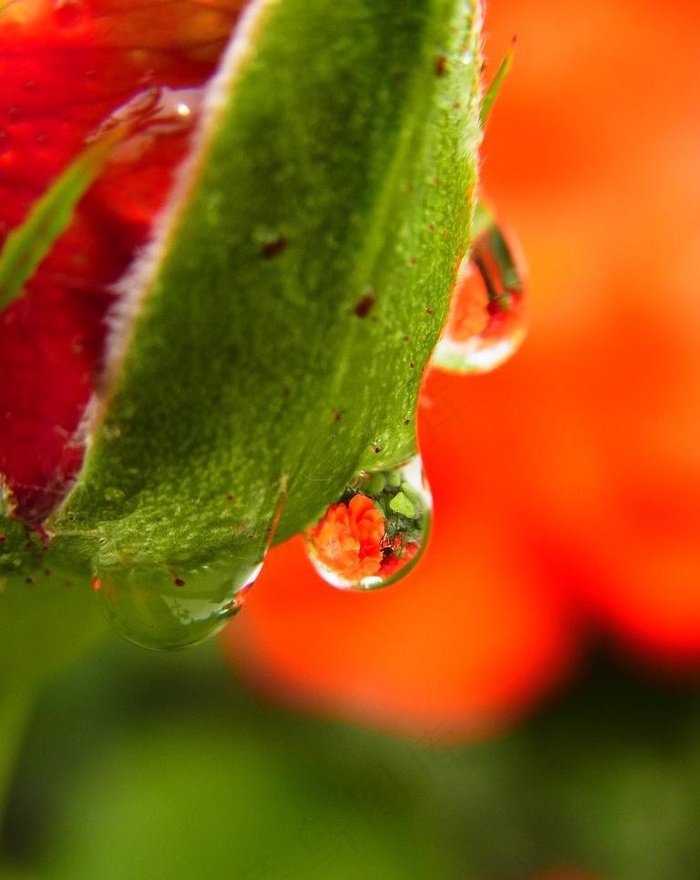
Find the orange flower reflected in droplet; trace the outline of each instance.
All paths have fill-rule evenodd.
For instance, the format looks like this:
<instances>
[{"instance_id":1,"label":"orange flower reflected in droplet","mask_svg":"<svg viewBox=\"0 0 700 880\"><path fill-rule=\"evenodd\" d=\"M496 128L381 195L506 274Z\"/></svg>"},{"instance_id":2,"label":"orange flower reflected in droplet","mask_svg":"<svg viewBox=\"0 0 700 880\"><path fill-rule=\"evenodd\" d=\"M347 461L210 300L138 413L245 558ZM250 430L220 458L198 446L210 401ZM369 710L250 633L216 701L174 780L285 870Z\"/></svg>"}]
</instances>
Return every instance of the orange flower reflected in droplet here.
<instances>
[{"instance_id":1,"label":"orange flower reflected in droplet","mask_svg":"<svg viewBox=\"0 0 700 880\"><path fill-rule=\"evenodd\" d=\"M307 537L319 562L343 580L354 582L378 574L382 563L382 543L385 533L385 523L382 513L374 505L371 499L360 493L351 498L348 504L342 502L331 506L316 526L307 531Z\"/></svg>"}]
</instances>

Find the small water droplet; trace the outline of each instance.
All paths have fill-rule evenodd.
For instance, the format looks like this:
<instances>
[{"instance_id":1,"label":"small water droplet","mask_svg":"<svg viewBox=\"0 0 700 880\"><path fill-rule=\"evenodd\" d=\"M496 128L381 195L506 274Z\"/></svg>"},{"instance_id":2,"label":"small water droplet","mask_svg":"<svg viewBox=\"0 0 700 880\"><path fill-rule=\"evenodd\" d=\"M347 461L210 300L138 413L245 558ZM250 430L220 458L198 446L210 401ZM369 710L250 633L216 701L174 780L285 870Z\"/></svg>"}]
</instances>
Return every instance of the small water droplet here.
<instances>
[{"instance_id":1,"label":"small water droplet","mask_svg":"<svg viewBox=\"0 0 700 880\"><path fill-rule=\"evenodd\" d=\"M201 107L203 88L175 89L168 87L150 87L139 92L115 110L88 139L93 140L115 129L121 130L122 138L112 151L111 162L122 164L136 162L152 145L155 138L166 136L180 136L192 130Z\"/></svg>"},{"instance_id":2,"label":"small water droplet","mask_svg":"<svg viewBox=\"0 0 700 880\"><path fill-rule=\"evenodd\" d=\"M362 473L346 491L339 502L330 506L317 524L306 531L305 537L308 556L320 576L334 587L352 590L371 590L388 585L406 574L419 558L425 546L431 522L432 499L424 478L420 456L416 456L405 465L382 471Z\"/></svg>"},{"instance_id":3,"label":"small water droplet","mask_svg":"<svg viewBox=\"0 0 700 880\"><path fill-rule=\"evenodd\" d=\"M516 351L525 336L525 289L523 264L518 243L511 234L505 235L489 210L480 204L475 219L475 235L469 255L461 264L446 326L433 354L432 364L442 370L461 373L485 373L500 365Z\"/></svg>"},{"instance_id":4,"label":"small water droplet","mask_svg":"<svg viewBox=\"0 0 700 880\"><path fill-rule=\"evenodd\" d=\"M110 564L97 566L93 582L106 615L118 632L133 643L147 648L165 650L182 648L197 644L216 634L242 607L244 598L262 568L262 562L249 557L221 560L192 567L178 565L175 570L167 565L127 565L113 564L114 554L110 554Z\"/></svg>"}]
</instances>

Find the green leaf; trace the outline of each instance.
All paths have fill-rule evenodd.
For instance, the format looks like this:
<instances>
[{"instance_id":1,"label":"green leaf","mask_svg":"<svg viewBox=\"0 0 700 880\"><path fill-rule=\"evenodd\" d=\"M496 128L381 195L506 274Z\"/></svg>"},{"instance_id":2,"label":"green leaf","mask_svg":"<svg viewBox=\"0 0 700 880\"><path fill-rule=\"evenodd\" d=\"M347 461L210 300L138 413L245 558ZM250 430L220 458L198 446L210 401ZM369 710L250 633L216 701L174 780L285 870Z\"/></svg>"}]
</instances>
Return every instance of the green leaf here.
<instances>
[{"instance_id":1,"label":"green leaf","mask_svg":"<svg viewBox=\"0 0 700 880\"><path fill-rule=\"evenodd\" d=\"M250 4L205 101L205 113L191 157L152 246L123 281L119 314L114 315L108 375L97 404L84 469L71 495L48 524L56 553L70 559L73 573L87 581L95 570L109 573L102 594L115 605L115 620L141 614L154 590L165 614L201 623L201 608L190 610L201 584L212 593L251 570L270 544L302 530L339 496L357 473L401 464L415 452L415 411L421 376L445 320L455 269L468 247L479 139L479 16L473 4L454 0L256 0Z\"/></svg>"},{"instance_id":2,"label":"green leaf","mask_svg":"<svg viewBox=\"0 0 700 880\"><path fill-rule=\"evenodd\" d=\"M407 495L403 492L400 492L393 497L389 504L389 506L392 510L409 518L412 518L416 516L415 507Z\"/></svg>"},{"instance_id":3,"label":"green leaf","mask_svg":"<svg viewBox=\"0 0 700 880\"><path fill-rule=\"evenodd\" d=\"M162 230L153 261L132 279L139 306L127 349L114 370L103 421L92 444L81 483L54 525L59 531L68 520L94 528L131 559L204 561L243 543L263 545L281 503L284 507L275 538L283 539L305 527L343 488L356 472L402 461L413 451L415 406L421 374L444 321L455 260L466 251L479 131L477 64L463 62L464 47L478 48L474 20L456 0L422 0L408 7L398 0L287 0L256 3L248 21L249 40L235 43L209 99L224 102L211 111L185 193Z\"/></svg>"}]
</instances>

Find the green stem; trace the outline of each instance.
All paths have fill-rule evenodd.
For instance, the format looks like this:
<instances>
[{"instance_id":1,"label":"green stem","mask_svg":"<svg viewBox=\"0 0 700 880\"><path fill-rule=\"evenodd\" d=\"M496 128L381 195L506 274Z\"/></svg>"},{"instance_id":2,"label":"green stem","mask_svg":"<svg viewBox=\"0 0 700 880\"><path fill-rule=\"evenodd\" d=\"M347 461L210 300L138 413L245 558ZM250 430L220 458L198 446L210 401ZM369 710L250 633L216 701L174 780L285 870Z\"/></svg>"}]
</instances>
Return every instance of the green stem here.
<instances>
[{"instance_id":1,"label":"green stem","mask_svg":"<svg viewBox=\"0 0 700 880\"><path fill-rule=\"evenodd\" d=\"M511 67L515 45L515 39L514 37L510 48L504 57L495 75L482 100L480 115L480 120L482 128L484 128L488 119L491 108L499 92L504 79Z\"/></svg>"},{"instance_id":2,"label":"green stem","mask_svg":"<svg viewBox=\"0 0 700 880\"><path fill-rule=\"evenodd\" d=\"M12 684L8 687L0 687L0 818L4 813L7 805L7 801L22 740L31 712L34 700L33 688L25 683L20 684Z\"/></svg>"},{"instance_id":3,"label":"green stem","mask_svg":"<svg viewBox=\"0 0 700 880\"><path fill-rule=\"evenodd\" d=\"M21 225L9 234L0 253L0 311L21 295L24 283L29 279L71 220L75 206L100 173L107 161L112 149L128 132L127 124L122 124L114 127L86 147L64 170L34 205Z\"/></svg>"}]
</instances>

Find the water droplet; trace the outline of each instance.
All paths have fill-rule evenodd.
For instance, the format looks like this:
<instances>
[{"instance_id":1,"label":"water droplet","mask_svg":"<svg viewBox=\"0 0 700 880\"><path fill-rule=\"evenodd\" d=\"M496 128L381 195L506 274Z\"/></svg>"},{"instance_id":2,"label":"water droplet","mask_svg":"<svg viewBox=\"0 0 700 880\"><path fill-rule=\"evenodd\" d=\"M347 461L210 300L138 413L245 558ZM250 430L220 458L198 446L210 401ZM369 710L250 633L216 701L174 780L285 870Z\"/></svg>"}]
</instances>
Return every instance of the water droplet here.
<instances>
[{"instance_id":1,"label":"water droplet","mask_svg":"<svg viewBox=\"0 0 700 880\"><path fill-rule=\"evenodd\" d=\"M362 473L346 491L338 503L330 506L316 525L308 529L305 536L307 553L317 572L330 584L341 589L370 590L388 585L406 574L419 558L425 546L431 521L432 498L424 478L420 456L416 456L405 465L382 471Z\"/></svg>"},{"instance_id":2,"label":"water droplet","mask_svg":"<svg viewBox=\"0 0 700 880\"><path fill-rule=\"evenodd\" d=\"M155 138L166 136L183 136L192 130L201 108L203 88L176 89L168 87L150 87L139 92L113 111L109 116L89 138L93 140L115 129L121 131L122 137L112 150L111 161L115 163L132 163L138 161L145 152L151 148Z\"/></svg>"},{"instance_id":3,"label":"water droplet","mask_svg":"<svg viewBox=\"0 0 700 880\"><path fill-rule=\"evenodd\" d=\"M197 644L219 632L230 618L241 609L246 595L262 568L262 562L246 556L212 562L194 567L159 565L126 565L113 563L116 554L109 554L110 564L97 564L93 584L107 617L120 634L136 644L147 648L165 650L181 648Z\"/></svg>"},{"instance_id":4,"label":"water droplet","mask_svg":"<svg viewBox=\"0 0 700 880\"><path fill-rule=\"evenodd\" d=\"M525 290L523 264L518 243L510 233L506 236L489 210L480 204L475 219L475 233L469 255L461 264L446 326L433 354L432 364L442 370L461 373L485 373L500 365L516 351L525 336L524 308L525 304Z\"/></svg>"}]
</instances>

